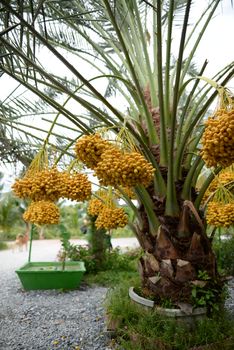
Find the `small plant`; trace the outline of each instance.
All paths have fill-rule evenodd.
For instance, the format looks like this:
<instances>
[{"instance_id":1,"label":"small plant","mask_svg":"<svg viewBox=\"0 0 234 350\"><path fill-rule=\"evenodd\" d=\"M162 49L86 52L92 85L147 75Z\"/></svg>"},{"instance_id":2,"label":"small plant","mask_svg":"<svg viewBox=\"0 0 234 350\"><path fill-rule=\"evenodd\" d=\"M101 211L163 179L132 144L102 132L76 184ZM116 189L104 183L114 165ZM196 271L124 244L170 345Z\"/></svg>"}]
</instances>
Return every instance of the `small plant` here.
<instances>
[{"instance_id":1,"label":"small plant","mask_svg":"<svg viewBox=\"0 0 234 350\"><path fill-rule=\"evenodd\" d=\"M62 270L66 269L65 268L65 264L67 256L68 250L69 252L70 244L69 240L71 235L70 234L67 230L65 226L66 225L60 224L59 226L60 230L61 242L62 247L62 251L60 255L60 259L62 262Z\"/></svg>"},{"instance_id":2,"label":"small plant","mask_svg":"<svg viewBox=\"0 0 234 350\"><path fill-rule=\"evenodd\" d=\"M83 246L70 244L70 245L67 251L67 258L68 258L73 261L83 261L85 264L86 269L86 273L90 273L98 271L97 270L97 269L94 258L90 249L89 246Z\"/></svg>"},{"instance_id":3,"label":"small plant","mask_svg":"<svg viewBox=\"0 0 234 350\"><path fill-rule=\"evenodd\" d=\"M217 304L215 302L215 289L214 291L210 289L208 290L203 289L203 288L198 286L194 286L192 290L192 297L193 305L196 307L204 307L208 306L216 309L218 308Z\"/></svg>"},{"instance_id":4,"label":"small plant","mask_svg":"<svg viewBox=\"0 0 234 350\"><path fill-rule=\"evenodd\" d=\"M162 305L160 305L164 308L174 308L174 305L170 299L166 299L166 297L163 301L162 299Z\"/></svg>"},{"instance_id":5,"label":"small plant","mask_svg":"<svg viewBox=\"0 0 234 350\"><path fill-rule=\"evenodd\" d=\"M227 287L223 286L222 291L218 290L212 282L211 278L206 271L198 271L198 275L199 283L193 285L192 292L192 303L194 307L207 307L210 312L215 310L219 310L219 306L225 298L227 296L226 292L226 288ZM209 288L206 287L209 286Z\"/></svg>"}]
</instances>

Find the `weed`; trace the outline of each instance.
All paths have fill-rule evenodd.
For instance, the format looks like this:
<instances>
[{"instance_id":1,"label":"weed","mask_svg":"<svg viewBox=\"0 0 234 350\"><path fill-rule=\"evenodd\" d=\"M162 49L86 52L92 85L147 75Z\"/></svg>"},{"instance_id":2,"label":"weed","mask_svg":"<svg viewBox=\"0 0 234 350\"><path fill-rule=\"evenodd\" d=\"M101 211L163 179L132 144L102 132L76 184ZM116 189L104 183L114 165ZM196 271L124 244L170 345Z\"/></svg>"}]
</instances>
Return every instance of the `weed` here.
<instances>
[{"instance_id":1,"label":"weed","mask_svg":"<svg viewBox=\"0 0 234 350\"><path fill-rule=\"evenodd\" d=\"M227 295L227 290L226 286L221 285L218 287L207 273L206 271L198 271L198 279L205 282L205 285L201 284L193 285L192 290L191 302L194 307L207 307L209 312L213 312L215 310L219 310L220 306L224 301Z\"/></svg>"},{"instance_id":2,"label":"weed","mask_svg":"<svg viewBox=\"0 0 234 350\"><path fill-rule=\"evenodd\" d=\"M196 326L193 330L185 323L178 323L173 319L164 317L159 315L153 310L146 310L138 305L131 302L128 296L128 290L130 285L140 284L136 279L135 283L124 280L115 288L108 292L106 304L106 309L110 319L118 319L117 340L119 344L119 349L130 350L173 350L203 349L203 346L210 344L210 349L221 349L229 350L233 349L234 341L233 337L234 331L234 320L230 318L226 312L213 313L212 317L208 317L201 321L197 321Z\"/></svg>"}]
</instances>

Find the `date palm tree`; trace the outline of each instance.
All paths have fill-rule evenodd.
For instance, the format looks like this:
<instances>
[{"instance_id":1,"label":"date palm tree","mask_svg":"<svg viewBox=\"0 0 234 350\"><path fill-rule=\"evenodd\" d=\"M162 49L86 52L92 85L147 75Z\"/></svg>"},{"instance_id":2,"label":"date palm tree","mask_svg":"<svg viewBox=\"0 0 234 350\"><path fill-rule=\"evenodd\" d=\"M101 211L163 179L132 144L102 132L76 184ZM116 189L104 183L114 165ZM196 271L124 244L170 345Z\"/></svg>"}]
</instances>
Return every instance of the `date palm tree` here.
<instances>
[{"instance_id":1,"label":"date palm tree","mask_svg":"<svg viewBox=\"0 0 234 350\"><path fill-rule=\"evenodd\" d=\"M204 76L208 62L204 61L195 68L192 60L208 25L220 4L220 0L212 0L204 4L198 18L194 20L192 0L158 0L142 1L138 0L98 1L84 0L56 1L16 1L0 0L1 9L0 14L1 72L11 77L46 103L57 114L51 124L58 127L65 140L64 152L72 147L78 136L92 133L103 128L110 130L118 135L124 128L122 142L128 144L129 139L155 169L154 181L148 188L138 184L134 189L138 205L124 193L124 198L134 211L137 219L133 229L144 252L138 264L143 286L158 299L169 298L175 302L192 302L192 291L195 285L204 290L211 289L219 294L221 285L210 238L207 233L204 211L201 206L203 195L220 167L207 170L207 178L198 191L197 184L199 176L205 167L205 163L200 154L200 141L204 131L204 121L218 92L206 81L201 81L200 76ZM217 86L225 86L233 76L234 66L233 61L211 78L217 82ZM174 35L180 35L177 49L172 49ZM72 134L71 139L67 138L68 132ZM190 26L191 16L194 22ZM18 119L13 126L17 127Z\"/></svg>"}]
</instances>

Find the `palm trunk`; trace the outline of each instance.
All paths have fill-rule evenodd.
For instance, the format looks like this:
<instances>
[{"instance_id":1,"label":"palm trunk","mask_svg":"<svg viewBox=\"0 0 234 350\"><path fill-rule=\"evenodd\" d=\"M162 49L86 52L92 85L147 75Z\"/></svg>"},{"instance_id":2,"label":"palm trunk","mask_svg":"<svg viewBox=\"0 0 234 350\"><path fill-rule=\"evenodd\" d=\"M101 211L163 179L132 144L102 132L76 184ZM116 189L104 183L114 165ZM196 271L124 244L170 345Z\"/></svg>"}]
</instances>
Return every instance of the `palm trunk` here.
<instances>
[{"instance_id":1,"label":"palm trunk","mask_svg":"<svg viewBox=\"0 0 234 350\"><path fill-rule=\"evenodd\" d=\"M205 291L211 288L216 291L218 296L222 288L222 284L217 271L216 263L216 259L212 249L211 243L204 230L201 219L198 217L198 213L191 211L181 200L181 213L180 218L172 217L164 215L165 205L165 200L155 199L157 198L150 189L148 190L155 205L154 209L161 224L156 236L150 234L149 224L143 204L139 209L142 220L142 227L136 226L137 236L144 253L139 262L139 270L142 282L142 286L145 294L153 295L158 302L169 298L173 303L183 302L192 303L192 291L196 286L201 288ZM202 273L205 277L201 278Z\"/></svg>"},{"instance_id":2,"label":"palm trunk","mask_svg":"<svg viewBox=\"0 0 234 350\"><path fill-rule=\"evenodd\" d=\"M111 243L107 241L108 237L107 233L105 229L97 229L95 225L96 216L89 216L90 223L89 236L89 242L95 262L98 268L101 268L104 261L105 261L106 255L107 250L111 248L110 247Z\"/></svg>"},{"instance_id":3,"label":"palm trunk","mask_svg":"<svg viewBox=\"0 0 234 350\"><path fill-rule=\"evenodd\" d=\"M188 172L183 168L181 171L181 179L175 182L176 200L179 207L179 216L171 216L165 215L166 209L166 198L160 197L155 192L153 185L147 188L147 190L152 200L154 212L160 224L156 237L151 232L147 214L143 203L139 208L139 212L141 219L141 226L136 225L136 234L144 253L139 262L139 268L144 294L149 294L154 297L156 301L161 301L169 298L175 304L179 302L193 303L193 293L192 292L194 288L201 288L201 295L207 290L212 290L214 299L221 295L222 283L217 271L216 258L213 252L211 243L205 232L203 215L197 212L193 204L197 198L197 194L194 188L191 188L191 202L182 200L182 192L185 180ZM150 91L147 86L144 91L144 97L147 105L152 116L157 133L161 136L160 127L160 109L155 110L152 106ZM160 171L165 182L168 182L168 173L171 169L160 166ZM157 162L160 162L159 147L154 145L151 150ZM168 129L168 139L170 139L170 129ZM146 134L148 133L144 125L142 125Z\"/></svg>"}]
</instances>

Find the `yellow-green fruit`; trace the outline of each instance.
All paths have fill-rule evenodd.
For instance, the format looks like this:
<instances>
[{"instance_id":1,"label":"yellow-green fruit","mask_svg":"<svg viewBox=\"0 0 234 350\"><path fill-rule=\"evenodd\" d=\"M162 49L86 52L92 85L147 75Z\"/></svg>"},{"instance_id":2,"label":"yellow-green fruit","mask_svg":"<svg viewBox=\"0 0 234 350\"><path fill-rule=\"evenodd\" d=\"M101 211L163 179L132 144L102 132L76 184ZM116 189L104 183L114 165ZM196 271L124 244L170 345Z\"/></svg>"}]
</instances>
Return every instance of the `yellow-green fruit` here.
<instances>
[{"instance_id":1,"label":"yellow-green fruit","mask_svg":"<svg viewBox=\"0 0 234 350\"><path fill-rule=\"evenodd\" d=\"M226 184L227 184L234 181L234 171L224 171L220 173L218 177L218 182L223 185Z\"/></svg>"},{"instance_id":2,"label":"yellow-green fruit","mask_svg":"<svg viewBox=\"0 0 234 350\"><path fill-rule=\"evenodd\" d=\"M87 175L82 174L77 172L71 174L64 172L61 175L61 180L63 184L63 189L60 194L60 197L66 198L71 200L82 201L88 200L91 196L91 183L88 179Z\"/></svg>"},{"instance_id":3,"label":"yellow-green fruit","mask_svg":"<svg viewBox=\"0 0 234 350\"><path fill-rule=\"evenodd\" d=\"M203 134L202 141L202 145L203 145L201 153L203 159L208 167L216 166L221 165L219 166L227 167L231 165L234 161L234 109L228 112L228 111L221 109L216 112L215 117L211 117L207 120L205 130Z\"/></svg>"},{"instance_id":4,"label":"yellow-green fruit","mask_svg":"<svg viewBox=\"0 0 234 350\"><path fill-rule=\"evenodd\" d=\"M29 222L40 225L49 224L58 224L60 216L59 212L59 208L52 202L43 200L42 201L38 201L32 202L28 208L23 215L23 219L27 222Z\"/></svg>"},{"instance_id":5,"label":"yellow-green fruit","mask_svg":"<svg viewBox=\"0 0 234 350\"><path fill-rule=\"evenodd\" d=\"M70 174L66 172L60 172L55 168L50 169L46 169L33 173L31 172L21 179L16 180L12 187L14 193L20 198L26 199L30 199L33 201L42 201L40 200L56 201L60 198L65 198L73 200L82 201L89 199L91 195L91 184L86 175L80 173L76 173Z\"/></svg>"},{"instance_id":6,"label":"yellow-green fruit","mask_svg":"<svg viewBox=\"0 0 234 350\"><path fill-rule=\"evenodd\" d=\"M94 198L90 200L88 206L87 210L89 215L94 216L98 216L98 215L103 208L104 204L102 201L96 198Z\"/></svg>"},{"instance_id":7,"label":"yellow-green fruit","mask_svg":"<svg viewBox=\"0 0 234 350\"><path fill-rule=\"evenodd\" d=\"M208 199L210 195L214 193L218 188L223 186L224 184L226 188L227 189L232 192L234 191L234 189L232 186L232 185L234 181L234 172L229 170L222 170L224 171L220 172L218 176L216 176L209 186L203 198L203 202L204 202Z\"/></svg>"},{"instance_id":8,"label":"yellow-green fruit","mask_svg":"<svg viewBox=\"0 0 234 350\"><path fill-rule=\"evenodd\" d=\"M16 179L13 185L12 186L13 193L18 197L24 199L32 198L31 197L31 191L33 184L33 179L29 176L25 176L24 178L20 179Z\"/></svg>"},{"instance_id":9,"label":"yellow-green fruit","mask_svg":"<svg viewBox=\"0 0 234 350\"><path fill-rule=\"evenodd\" d=\"M101 157L101 161L100 161L95 169L95 173L99 180L101 185L108 186L114 186L133 187L140 184L147 186L151 183L153 179L154 169L152 165L148 162L145 159L140 153L136 152L122 153L118 148L112 148L104 152Z\"/></svg>"},{"instance_id":10,"label":"yellow-green fruit","mask_svg":"<svg viewBox=\"0 0 234 350\"><path fill-rule=\"evenodd\" d=\"M215 201L209 203L207 209L206 215L206 219L208 224L216 227L228 227L234 224L234 202L224 204L221 202L215 202Z\"/></svg>"},{"instance_id":11,"label":"yellow-green fruit","mask_svg":"<svg viewBox=\"0 0 234 350\"><path fill-rule=\"evenodd\" d=\"M12 187L13 191L19 198L28 199L35 201L45 200L54 201L58 200L60 196L60 192L63 188L63 184L60 180L60 172L55 168L50 169L46 169L32 173L27 174L21 179L16 180Z\"/></svg>"},{"instance_id":12,"label":"yellow-green fruit","mask_svg":"<svg viewBox=\"0 0 234 350\"><path fill-rule=\"evenodd\" d=\"M128 222L128 217L125 212L124 209L120 208L112 208L105 206L104 206L102 210L100 212L95 222L95 226L99 229L104 228L108 230L113 229L115 229L119 227L124 227Z\"/></svg>"},{"instance_id":13,"label":"yellow-green fruit","mask_svg":"<svg viewBox=\"0 0 234 350\"><path fill-rule=\"evenodd\" d=\"M111 146L110 142L107 141L101 138L102 137L98 134L95 134L91 135L87 135L82 137L76 142L75 149L76 154L77 158L85 164L88 168L93 169L95 168L100 160L100 158L103 152Z\"/></svg>"},{"instance_id":14,"label":"yellow-green fruit","mask_svg":"<svg viewBox=\"0 0 234 350\"><path fill-rule=\"evenodd\" d=\"M122 155L121 151L117 148L109 148L103 153L100 161L95 169L95 174L98 178L100 183L101 184L105 186L115 186L119 184L119 180L121 176L121 159Z\"/></svg>"},{"instance_id":15,"label":"yellow-green fruit","mask_svg":"<svg viewBox=\"0 0 234 350\"><path fill-rule=\"evenodd\" d=\"M124 195L128 196L131 199L136 199L136 196L132 188L130 187L121 187L120 190L116 190L116 192L115 193L118 198L124 198Z\"/></svg>"}]
</instances>

